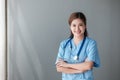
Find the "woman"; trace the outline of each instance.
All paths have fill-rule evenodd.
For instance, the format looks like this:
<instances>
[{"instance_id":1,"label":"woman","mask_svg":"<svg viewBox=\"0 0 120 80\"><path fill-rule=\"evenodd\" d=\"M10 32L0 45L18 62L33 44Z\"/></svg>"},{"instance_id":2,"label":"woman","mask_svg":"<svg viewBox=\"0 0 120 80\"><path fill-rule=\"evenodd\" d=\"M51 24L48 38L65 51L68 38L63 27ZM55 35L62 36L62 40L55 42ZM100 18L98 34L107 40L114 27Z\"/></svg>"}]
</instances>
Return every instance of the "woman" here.
<instances>
[{"instance_id":1,"label":"woman","mask_svg":"<svg viewBox=\"0 0 120 80\"><path fill-rule=\"evenodd\" d=\"M81 12L74 12L76 13L72 13L70 17L68 22L69 22L71 33L70 37L67 39L62 41L60 45L57 58L56 63L56 68L58 72L62 72L62 80L94 80L93 75L93 67L99 67L100 65L100 61L99 57L98 52L96 41L88 37L87 29L86 24L86 19L85 15Z\"/></svg>"}]
</instances>

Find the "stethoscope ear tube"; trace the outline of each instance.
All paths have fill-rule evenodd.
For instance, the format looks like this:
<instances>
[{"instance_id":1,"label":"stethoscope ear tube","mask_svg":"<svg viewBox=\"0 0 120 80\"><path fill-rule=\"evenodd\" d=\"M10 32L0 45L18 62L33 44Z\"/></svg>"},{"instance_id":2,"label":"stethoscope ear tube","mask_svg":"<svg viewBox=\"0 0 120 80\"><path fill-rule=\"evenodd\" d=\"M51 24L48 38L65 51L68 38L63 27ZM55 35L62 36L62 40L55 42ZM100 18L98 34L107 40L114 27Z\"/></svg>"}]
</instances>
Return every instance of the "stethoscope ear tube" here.
<instances>
[{"instance_id":1,"label":"stethoscope ear tube","mask_svg":"<svg viewBox=\"0 0 120 80\"><path fill-rule=\"evenodd\" d=\"M78 58L84 45L86 38L85 36L84 38L81 45L79 50L76 56L72 59L77 60L78 60ZM70 42L70 47L72 50L72 46L71 39L73 38L69 38L64 47L64 51L63 56L64 58L65 53L65 49L68 43Z\"/></svg>"},{"instance_id":2,"label":"stethoscope ear tube","mask_svg":"<svg viewBox=\"0 0 120 80\"><path fill-rule=\"evenodd\" d=\"M81 45L79 50L77 54L77 58L79 56L84 45L86 38L85 36L84 38Z\"/></svg>"}]
</instances>

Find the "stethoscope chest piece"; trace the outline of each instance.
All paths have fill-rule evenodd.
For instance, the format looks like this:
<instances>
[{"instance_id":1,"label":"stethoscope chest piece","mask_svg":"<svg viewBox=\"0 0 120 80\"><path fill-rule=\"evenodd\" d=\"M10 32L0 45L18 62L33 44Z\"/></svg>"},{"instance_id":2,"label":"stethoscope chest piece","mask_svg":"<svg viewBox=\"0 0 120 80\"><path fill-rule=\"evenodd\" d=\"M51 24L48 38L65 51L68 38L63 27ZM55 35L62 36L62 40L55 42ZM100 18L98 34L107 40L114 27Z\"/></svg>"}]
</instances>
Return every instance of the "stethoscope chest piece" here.
<instances>
[{"instance_id":1,"label":"stethoscope chest piece","mask_svg":"<svg viewBox=\"0 0 120 80\"><path fill-rule=\"evenodd\" d=\"M80 54L85 41L86 37L85 36L82 42L78 52L76 56L73 57L73 60L78 60ZM66 43L64 47L64 49L67 45L69 41L70 43L70 47L72 50L72 46L71 39L73 38L70 38Z\"/></svg>"},{"instance_id":2,"label":"stethoscope chest piece","mask_svg":"<svg viewBox=\"0 0 120 80\"><path fill-rule=\"evenodd\" d=\"M78 60L78 56L74 56L73 58L74 60Z\"/></svg>"}]
</instances>

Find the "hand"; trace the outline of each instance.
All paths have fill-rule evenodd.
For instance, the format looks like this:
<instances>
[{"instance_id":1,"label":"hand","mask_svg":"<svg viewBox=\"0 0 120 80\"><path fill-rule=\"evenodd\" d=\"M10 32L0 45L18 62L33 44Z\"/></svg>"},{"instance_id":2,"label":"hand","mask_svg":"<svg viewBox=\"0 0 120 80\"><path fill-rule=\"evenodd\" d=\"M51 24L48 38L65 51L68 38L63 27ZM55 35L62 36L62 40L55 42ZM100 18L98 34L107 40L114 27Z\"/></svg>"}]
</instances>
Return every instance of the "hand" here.
<instances>
[{"instance_id":1,"label":"hand","mask_svg":"<svg viewBox=\"0 0 120 80\"><path fill-rule=\"evenodd\" d=\"M57 66L64 67L68 67L68 65L66 64L69 64L61 59L59 59L57 65Z\"/></svg>"},{"instance_id":2,"label":"hand","mask_svg":"<svg viewBox=\"0 0 120 80\"><path fill-rule=\"evenodd\" d=\"M85 60L85 62L89 61L87 57Z\"/></svg>"},{"instance_id":3,"label":"hand","mask_svg":"<svg viewBox=\"0 0 120 80\"><path fill-rule=\"evenodd\" d=\"M57 71L60 72L61 72L63 67L56 65Z\"/></svg>"}]
</instances>

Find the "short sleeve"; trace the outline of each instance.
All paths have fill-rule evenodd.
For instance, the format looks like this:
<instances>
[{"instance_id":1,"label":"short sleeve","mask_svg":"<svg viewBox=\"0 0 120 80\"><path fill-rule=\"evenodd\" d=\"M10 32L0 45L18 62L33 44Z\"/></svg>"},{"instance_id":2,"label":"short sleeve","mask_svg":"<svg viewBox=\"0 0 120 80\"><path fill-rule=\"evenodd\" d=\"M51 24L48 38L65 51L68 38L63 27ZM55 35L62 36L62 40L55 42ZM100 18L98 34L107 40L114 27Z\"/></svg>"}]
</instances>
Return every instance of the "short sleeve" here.
<instances>
[{"instance_id":1,"label":"short sleeve","mask_svg":"<svg viewBox=\"0 0 120 80\"><path fill-rule=\"evenodd\" d=\"M56 60L55 65L57 63L59 59L63 59L64 54L64 50L63 45L65 43L61 42L59 48Z\"/></svg>"},{"instance_id":2,"label":"short sleeve","mask_svg":"<svg viewBox=\"0 0 120 80\"><path fill-rule=\"evenodd\" d=\"M100 60L98 50L96 41L90 41L88 47L87 51L88 49L88 55L87 60L95 62L94 63L94 67L99 67L100 65Z\"/></svg>"}]
</instances>

